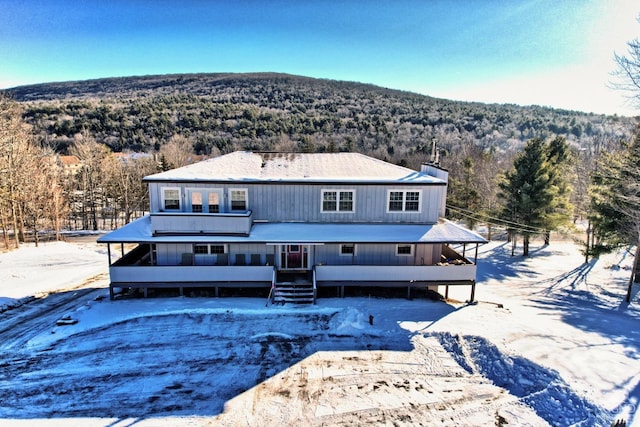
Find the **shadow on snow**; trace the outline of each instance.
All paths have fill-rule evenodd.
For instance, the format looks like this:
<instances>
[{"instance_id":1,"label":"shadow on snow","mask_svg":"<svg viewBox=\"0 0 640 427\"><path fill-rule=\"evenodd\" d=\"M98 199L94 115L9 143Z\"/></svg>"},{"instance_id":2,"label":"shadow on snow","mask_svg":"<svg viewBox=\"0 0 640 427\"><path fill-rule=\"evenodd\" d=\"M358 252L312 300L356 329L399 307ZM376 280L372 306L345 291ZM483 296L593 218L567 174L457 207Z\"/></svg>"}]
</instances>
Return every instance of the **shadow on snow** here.
<instances>
[{"instance_id":1,"label":"shadow on snow","mask_svg":"<svg viewBox=\"0 0 640 427\"><path fill-rule=\"evenodd\" d=\"M169 415L213 416L223 412L225 402L319 351L382 350L413 351L411 339L415 334L399 327L402 321L434 322L457 310L452 305L426 300L412 310L401 308L407 303L397 299L384 300L385 309L375 314L375 323L372 327L364 317L368 308L368 299L358 298L351 301L364 309L358 310L340 301L339 308L331 307L331 299L324 299L315 307L280 307L265 311L263 299L255 299L255 311L245 305L240 309L224 307L205 311L196 309L163 315L163 302L176 299L145 300L155 306L153 313L82 331L45 347L37 347L17 352L0 348L0 417L25 419L74 417L131 418L141 419ZM128 304L119 300L118 305Z\"/></svg>"},{"instance_id":2,"label":"shadow on snow","mask_svg":"<svg viewBox=\"0 0 640 427\"><path fill-rule=\"evenodd\" d=\"M560 376L558 372L541 366L523 357L506 355L483 337L451 335L450 333L435 333L442 345L463 369L470 373L480 374L498 386L504 388L534 410L536 414L553 426L586 425L600 425L612 416L592 403L574 393L571 388Z\"/></svg>"}]
</instances>

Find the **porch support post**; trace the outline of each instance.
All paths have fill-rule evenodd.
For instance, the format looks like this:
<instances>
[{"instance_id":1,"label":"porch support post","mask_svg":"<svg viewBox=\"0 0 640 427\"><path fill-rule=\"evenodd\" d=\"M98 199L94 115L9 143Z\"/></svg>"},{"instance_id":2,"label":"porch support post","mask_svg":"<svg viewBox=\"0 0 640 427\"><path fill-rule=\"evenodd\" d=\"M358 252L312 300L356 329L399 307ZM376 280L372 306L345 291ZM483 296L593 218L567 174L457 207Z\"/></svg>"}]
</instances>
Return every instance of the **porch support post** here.
<instances>
[{"instance_id":1,"label":"porch support post","mask_svg":"<svg viewBox=\"0 0 640 427\"><path fill-rule=\"evenodd\" d=\"M478 253L479 244L477 243L476 242L475 250L474 261L474 265L477 265Z\"/></svg>"},{"instance_id":2,"label":"porch support post","mask_svg":"<svg viewBox=\"0 0 640 427\"><path fill-rule=\"evenodd\" d=\"M107 243L107 247L108 261L109 266L111 266L111 256L110 243Z\"/></svg>"},{"instance_id":3,"label":"porch support post","mask_svg":"<svg viewBox=\"0 0 640 427\"><path fill-rule=\"evenodd\" d=\"M475 299L475 288L476 284L475 279L472 284L470 300L469 303L473 303Z\"/></svg>"},{"instance_id":4,"label":"porch support post","mask_svg":"<svg viewBox=\"0 0 640 427\"><path fill-rule=\"evenodd\" d=\"M411 300L411 284L409 284L409 286L407 288L407 299L410 300Z\"/></svg>"},{"instance_id":5,"label":"porch support post","mask_svg":"<svg viewBox=\"0 0 640 427\"><path fill-rule=\"evenodd\" d=\"M125 254L124 253L124 243L121 243L121 255L123 258Z\"/></svg>"},{"instance_id":6,"label":"porch support post","mask_svg":"<svg viewBox=\"0 0 640 427\"><path fill-rule=\"evenodd\" d=\"M465 258L466 252L466 243L463 243L463 248L462 257Z\"/></svg>"},{"instance_id":7,"label":"porch support post","mask_svg":"<svg viewBox=\"0 0 640 427\"><path fill-rule=\"evenodd\" d=\"M447 285L449 284L445 285L445 299L447 300L449 297L449 285Z\"/></svg>"},{"instance_id":8,"label":"porch support post","mask_svg":"<svg viewBox=\"0 0 640 427\"><path fill-rule=\"evenodd\" d=\"M215 296L216 298L219 297L219 287L217 286L213 289L215 289Z\"/></svg>"}]
</instances>

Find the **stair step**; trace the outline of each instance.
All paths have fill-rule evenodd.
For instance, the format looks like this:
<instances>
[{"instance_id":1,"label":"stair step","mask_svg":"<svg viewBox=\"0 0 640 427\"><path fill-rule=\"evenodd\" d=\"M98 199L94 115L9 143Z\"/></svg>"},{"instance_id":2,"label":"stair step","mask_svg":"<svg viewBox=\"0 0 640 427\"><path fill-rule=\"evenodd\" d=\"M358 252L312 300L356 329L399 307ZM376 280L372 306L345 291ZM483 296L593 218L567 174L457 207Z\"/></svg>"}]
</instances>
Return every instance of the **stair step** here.
<instances>
[{"instance_id":1,"label":"stair step","mask_svg":"<svg viewBox=\"0 0 640 427\"><path fill-rule=\"evenodd\" d=\"M276 298L280 297L283 298L300 298L309 297L313 298L313 292L297 293L279 292L275 294Z\"/></svg>"},{"instance_id":2,"label":"stair step","mask_svg":"<svg viewBox=\"0 0 640 427\"><path fill-rule=\"evenodd\" d=\"M273 297L274 303L279 303L314 304L314 293L313 284L308 282L280 282L275 285L273 292Z\"/></svg>"}]
</instances>

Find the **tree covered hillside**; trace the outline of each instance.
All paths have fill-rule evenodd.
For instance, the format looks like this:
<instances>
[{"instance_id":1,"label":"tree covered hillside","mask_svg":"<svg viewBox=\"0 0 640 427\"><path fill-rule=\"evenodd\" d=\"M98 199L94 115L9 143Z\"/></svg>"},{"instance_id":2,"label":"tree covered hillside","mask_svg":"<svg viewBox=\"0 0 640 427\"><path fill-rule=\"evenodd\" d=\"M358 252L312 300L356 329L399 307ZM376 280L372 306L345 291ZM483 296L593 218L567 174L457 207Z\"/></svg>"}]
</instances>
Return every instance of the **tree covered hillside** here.
<instances>
[{"instance_id":1,"label":"tree covered hillside","mask_svg":"<svg viewBox=\"0 0 640 427\"><path fill-rule=\"evenodd\" d=\"M26 122L27 126L0 142L0 152L15 153L15 141L20 141L39 158L41 152L72 156L78 164L78 171L51 178L60 189L61 206L52 210L35 203L34 211L46 209L55 220L42 222L40 213L28 224L22 196L10 188L6 191L15 196L1 212L15 212L12 229L58 227L57 223L96 229L128 221L145 210L148 202L142 176L194 162L201 156L213 156L239 150L294 152L325 152L354 151L415 169L435 154L441 166L449 170L448 216L466 221L469 226L485 221L506 227L513 236L546 235L589 213L589 182L603 153L622 151L634 132L635 118L591 114L541 107L457 102L358 83L316 79L281 74L266 73L260 74L193 74L115 78L23 86L6 91L16 101L5 98L7 123ZM534 173L526 169L537 162L526 160L515 174L514 162L533 140L543 145L550 141L562 148L562 158L541 159ZM534 222L531 212L504 211L505 205L526 206L522 199L524 185L545 190L547 204L529 203L537 209Z\"/></svg>"},{"instance_id":2,"label":"tree covered hillside","mask_svg":"<svg viewBox=\"0 0 640 427\"><path fill-rule=\"evenodd\" d=\"M432 140L436 139L444 157L464 146L474 145L484 151L505 153L519 149L531 138L545 139L563 135L571 145L590 150L629 135L632 122L629 118L591 114L540 107L457 102L357 83L316 79L280 74L196 74L114 78L75 82L53 83L19 87L8 92L25 105L24 118L51 148L65 154L78 135L85 132L114 151L156 151L176 135L187 138L197 154L212 155L242 149L292 151L358 151L386 160L415 167L430 155Z\"/></svg>"}]
</instances>

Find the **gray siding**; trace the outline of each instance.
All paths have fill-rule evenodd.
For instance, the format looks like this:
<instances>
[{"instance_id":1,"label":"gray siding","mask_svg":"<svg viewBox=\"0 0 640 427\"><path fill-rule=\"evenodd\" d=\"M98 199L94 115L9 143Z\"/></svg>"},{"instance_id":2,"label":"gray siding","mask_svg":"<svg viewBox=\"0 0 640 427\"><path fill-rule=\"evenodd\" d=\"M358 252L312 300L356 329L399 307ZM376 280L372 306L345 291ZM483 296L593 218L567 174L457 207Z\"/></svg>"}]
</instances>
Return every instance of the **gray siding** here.
<instances>
[{"instance_id":1,"label":"gray siding","mask_svg":"<svg viewBox=\"0 0 640 427\"><path fill-rule=\"evenodd\" d=\"M414 254L410 256L396 256L396 244L356 244L356 254L353 256L340 255L340 244L327 244L320 246L316 246L315 259L315 264L335 265L433 265L434 252L440 252L440 245L433 245L429 244L415 245Z\"/></svg>"},{"instance_id":2,"label":"gray siding","mask_svg":"<svg viewBox=\"0 0 640 427\"><path fill-rule=\"evenodd\" d=\"M396 244L358 244L355 256L346 256L340 255L340 244L326 244L324 245L314 245L310 247L309 252L312 264L338 265L432 265L440 261L441 245L425 244L416 244L414 248L414 254L410 256L396 256ZM274 254L277 261L280 248L280 245L250 244L227 244L230 265L236 264L236 254L244 254L248 265L252 254L260 254L260 265L264 265L266 261L266 254ZM157 244L157 259L158 265L178 265L181 260L182 254L193 252L193 244ZM213 256L199 255L195 257L197 265L206 265L213 264Z\"/></svg>"},{"instance_id":3,"label":"gray siding","mask_svg":"<svg viewBox=\"0 0 640 427\"><path fill-rule=\"evenodd\" d=\"M177 265L181 262L182 253L193 253L193 244L156 244L157 256L157 265Z\"/></svg>"},{"instance_id":4,"label":"gray siding","mask_svg":"<svg viewBox=\"0 0 640 427\"><path fill-rule=\"evenodd\" d=\"M181 206L183 211L189 211L188 189L222 188L221 212L227 212L229 207L228 194L229 188L246 188L248 192L248 209L252 210L254 220L263 220L277 222L295 221L316 222L384 222L407 223L435 223L438 219L442 202L446 195L446 186L414 185L360 185L290 184L195 184L149 183L152 213L162 209L162 187L181 187ZM321 212L322 189L355 190L355 213L335 212ZM421 212L387 212L388 190L421 190Z\"/></svg>"}]
</instances>

